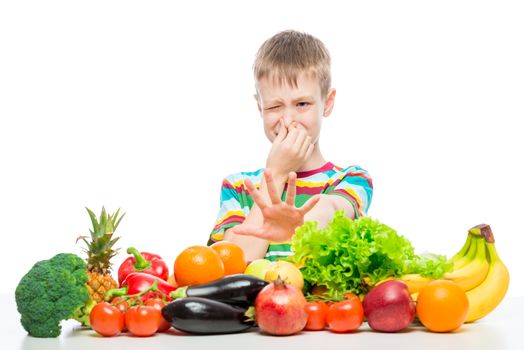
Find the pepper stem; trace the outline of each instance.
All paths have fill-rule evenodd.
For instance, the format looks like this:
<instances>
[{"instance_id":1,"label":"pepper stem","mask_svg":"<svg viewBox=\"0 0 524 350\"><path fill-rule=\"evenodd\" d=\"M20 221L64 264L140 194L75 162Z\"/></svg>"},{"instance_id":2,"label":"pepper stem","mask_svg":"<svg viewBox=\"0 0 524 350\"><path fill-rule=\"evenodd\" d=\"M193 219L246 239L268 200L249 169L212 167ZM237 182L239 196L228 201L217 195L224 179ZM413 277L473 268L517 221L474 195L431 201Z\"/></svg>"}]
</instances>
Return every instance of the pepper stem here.
<instances>
[{"instance_id":1,"label":"pepper stem","mask_svg":"<svg viewBox=\"0 0 524 350\"><path fill-rule=\"evenodd\" d=\"M147 269L151 267L152 263L144 258L140 252L135 248L134 247L130 247L127 249L127 253L133 255L136 261L133 267L136 271L142 271Z\"/></svg>"},{"instance_id":2,"label":"pepper stem","mask_svg":"<svg viewBox=\"0 0 524 350\"><path fill-rule=\"evenodd\" d=\"M169 296L170 298L175 299L183 298L187 297L187 286L183 287L180 287L170 293Z\"/></svg>"}]
</instances>

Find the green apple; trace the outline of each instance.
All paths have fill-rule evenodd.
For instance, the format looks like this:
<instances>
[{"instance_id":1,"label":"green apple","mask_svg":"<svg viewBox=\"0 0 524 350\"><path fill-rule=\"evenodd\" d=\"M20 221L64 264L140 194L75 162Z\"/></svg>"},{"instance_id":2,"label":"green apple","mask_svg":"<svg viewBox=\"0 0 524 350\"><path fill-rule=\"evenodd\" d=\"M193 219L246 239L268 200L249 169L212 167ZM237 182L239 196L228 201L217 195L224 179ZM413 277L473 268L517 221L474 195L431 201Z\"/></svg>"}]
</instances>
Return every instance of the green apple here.
<instances>
[{"instance_id":1,"label":"green apple","mask_svg":"<svg viewBox=\"0 0 524 350\"><path fill-rule=\"evenodd\" d=\"M246 268L244 272L246 274L254 276L261 279L264 279L267 272L272 262L266 259L257 259L253 261L246 267Z\"/></svg>"}]
</instances>

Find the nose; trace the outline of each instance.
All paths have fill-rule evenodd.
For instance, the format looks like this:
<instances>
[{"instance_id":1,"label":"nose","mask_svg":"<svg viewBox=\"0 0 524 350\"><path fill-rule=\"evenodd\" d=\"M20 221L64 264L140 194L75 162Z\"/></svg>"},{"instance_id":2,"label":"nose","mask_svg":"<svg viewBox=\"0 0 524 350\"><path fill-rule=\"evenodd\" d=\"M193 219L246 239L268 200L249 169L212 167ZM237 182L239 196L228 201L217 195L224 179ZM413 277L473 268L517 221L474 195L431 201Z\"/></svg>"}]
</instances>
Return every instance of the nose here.
<instances>
[{"instance_id":1,"label":"nose","mask_svg":"<svg viewBox=\"0 0 524 350\"><path fill-rule=\"evenodd\" d=\"M282 116L283 121L286 128L289 128L291 124L295 121L295 117L292 111L286 108L287 109L284 109Z\"/></svg>"}]
</instances>

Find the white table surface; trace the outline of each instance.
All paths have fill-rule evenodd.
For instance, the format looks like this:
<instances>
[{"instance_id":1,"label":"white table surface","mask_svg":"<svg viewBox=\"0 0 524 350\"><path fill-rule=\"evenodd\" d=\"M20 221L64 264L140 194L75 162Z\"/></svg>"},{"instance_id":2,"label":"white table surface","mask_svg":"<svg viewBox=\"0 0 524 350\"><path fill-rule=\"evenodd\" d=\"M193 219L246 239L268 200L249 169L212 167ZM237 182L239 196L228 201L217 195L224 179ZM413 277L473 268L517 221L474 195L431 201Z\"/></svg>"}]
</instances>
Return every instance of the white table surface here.
<instances>
[{"instance_id":1,"label":"white table surface","mask_svg":"<svg viewBox=\"0 0 524 350\"><path fill-rule=\"evenodd\" d=\"M125 335L109 338L103 338L90 329L82 329L76 321L66 321L62 323L62 334L57 338L46 339L30 337L21 326L13 295L0 295L1 310L0 325L1 339L0 348L4 350L18 349L59 350L71 349L78 350L90 349L97 350L126 350L141 349L163 350L198 349L213 350L225 349L268 350L280 349L293 350L312 349L319 350L346 349L350 350L361 349L383 349L387 350L400 349L450 350L457 349L463 350L470 349L476 350L487 349L524 349L524 298L506 298L493 313L478 322L462 326L460 330L454 333L440 334L432 333L419 326L412 327L404 332L390 334L374 332L364 323L357 333L345 334L335 334L328 331L304 332L294 336L280 337L263 335L255 328L247 332L227 335L199 336L187 335L172 329L165 333L146 338L139 338Z\"/></svg>"}]
</instances>

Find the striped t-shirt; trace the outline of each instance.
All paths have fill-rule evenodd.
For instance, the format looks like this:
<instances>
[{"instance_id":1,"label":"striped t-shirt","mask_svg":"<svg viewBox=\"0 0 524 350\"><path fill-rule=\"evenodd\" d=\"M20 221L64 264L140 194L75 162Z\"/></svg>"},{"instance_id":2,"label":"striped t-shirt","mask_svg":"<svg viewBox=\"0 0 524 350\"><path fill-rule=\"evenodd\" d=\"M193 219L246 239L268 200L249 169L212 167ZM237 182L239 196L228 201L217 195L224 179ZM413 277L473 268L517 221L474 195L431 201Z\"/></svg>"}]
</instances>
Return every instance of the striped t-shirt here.
<instances>
[{"instance_id":1,"label":"striped t-shirt","mask_svg":"<svg viewBox=\"0 0 524 350\"><path fill-rule=\"evenodd\" d=\"M338 195L347 199L354 206L356 218L365 215L371 202L373 190L372 181L367 172L359 166L350 166L346 168L340 168L329 162L318 169L302 172L297 172L295 205L300 208L312 195L321 194ZM258 189L261 185L264 169L260 169L254 172L241 172L226 177L222 184L220 202L220 208L216 222L208 241L208 245L223 239L225 230L242 223L250 211L254 203L253 199L248 193L244 180L249 177ZM270 242L265 258L273 261L292 254L290 242L284 242L274 243ZM284 201L287 188L287 183L281 196Z\"/></svg>"}]
</instances>

